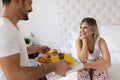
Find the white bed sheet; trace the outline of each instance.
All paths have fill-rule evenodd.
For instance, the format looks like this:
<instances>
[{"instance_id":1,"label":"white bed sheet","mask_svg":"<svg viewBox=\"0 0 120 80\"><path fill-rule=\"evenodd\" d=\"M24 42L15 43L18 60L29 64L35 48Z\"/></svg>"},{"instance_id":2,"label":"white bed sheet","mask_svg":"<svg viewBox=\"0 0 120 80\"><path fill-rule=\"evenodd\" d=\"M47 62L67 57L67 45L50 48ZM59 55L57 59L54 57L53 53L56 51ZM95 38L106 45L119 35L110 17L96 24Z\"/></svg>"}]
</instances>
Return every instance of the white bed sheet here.
<instances>
[{"instance_id":1,"label":"white bed sheet","mask_svg":"<svg viewBox=\"0 0 120 80\"><path fill-rule=\"evenodd\" d=\"M108 72L110 80L120 80L120 68L119 70L120 66L120 51L112 51L111 53L110 51L111 60L112 64L110 68L108 68ZM56 77L55 80L77 80L77 73L76 72L72 72L72 73L67 75L66 77L62 77L58 79ZM36 62L31 62L34 63ZM34 65L35 67L35 64ZM49 79L48 78L48 80L49 80ZM51 79L50 78L50 80L51 80Z\"/></svg>"},{"instance_id":2,"label":"white bed sheet","mask_svg":"<svg viewBox=\"0 0 120 80\"><path fill-rule=\"evenodd\" d=\"M110 79L111 80L120 80L120 68L119 70L120 66L120 51L113 51L115 52L110 52L112 65L111 66L108 70L109 75Z\"/></svg>"},{"instance_id":3,"label":"white bed sheet","mask_svg":"<svg viewBox=\"0 0 120 80\"><path fill-rule=\"evenodd\" d=\"M120 69L119 68L120 68L120 51L114 51L114 52L110 52L110 55L111 55L111 62L112 62L112 64L110 68L108 68L108 75L109 75L109 78L110 80L120 80ZM70 74L65 77L63 77L59 79L58 80L77 80L77 73L76 72L74 72ZM57 79L56 80L57 80Z\"/></svg>"}]
</instances>

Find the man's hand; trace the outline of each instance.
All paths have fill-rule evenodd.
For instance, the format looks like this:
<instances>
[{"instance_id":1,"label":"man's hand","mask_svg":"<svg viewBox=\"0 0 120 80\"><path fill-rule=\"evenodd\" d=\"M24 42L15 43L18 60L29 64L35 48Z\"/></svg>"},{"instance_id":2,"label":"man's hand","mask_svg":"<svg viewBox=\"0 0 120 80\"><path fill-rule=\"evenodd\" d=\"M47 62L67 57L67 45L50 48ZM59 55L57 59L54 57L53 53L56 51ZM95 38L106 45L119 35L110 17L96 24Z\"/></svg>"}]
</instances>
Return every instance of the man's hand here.
<instances>
[{"instance_id":1,"label":"man's hand","mask_svg":"<svg viewBox=\"0 0 120 80\"><path fill-rule=\"evenodd\" d=\"M37 50L39 53L43 53L43 54L48 52L50 49L48 46L39 46Z\"/></svg>"},{"instance_id":2,"label":"man's hand","mask_svg":"<svg viewBox=\"0 0 120 80\"><path fill-rule=\"evenodd\" d=\"M62 76L66 76L66 72L70 69L71 69L70 64L69 62L62 60L60 60L54 63L55 65L55 72L60 75Z\"/></svg>"}]
</instances>

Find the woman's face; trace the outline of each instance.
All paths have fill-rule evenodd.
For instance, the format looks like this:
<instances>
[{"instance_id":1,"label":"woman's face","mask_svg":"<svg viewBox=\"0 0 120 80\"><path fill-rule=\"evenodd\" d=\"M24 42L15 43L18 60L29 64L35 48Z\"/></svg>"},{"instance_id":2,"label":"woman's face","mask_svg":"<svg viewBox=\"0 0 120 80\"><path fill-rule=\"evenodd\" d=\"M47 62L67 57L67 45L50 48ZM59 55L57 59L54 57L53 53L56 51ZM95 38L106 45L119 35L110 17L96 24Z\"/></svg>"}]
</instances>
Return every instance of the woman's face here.
<instances>
[{"instance_id":1,"label":"woman's face","mask_svg":"<svg viewBox=\"0 0 120 80\"><path fill-rule=\"evenodd\" d=\"M80 36L83 38L88 38L92 36L93 32L90 27L87 23L88 22L83 22L80 27Z\"/></svg>"}]
</instances>

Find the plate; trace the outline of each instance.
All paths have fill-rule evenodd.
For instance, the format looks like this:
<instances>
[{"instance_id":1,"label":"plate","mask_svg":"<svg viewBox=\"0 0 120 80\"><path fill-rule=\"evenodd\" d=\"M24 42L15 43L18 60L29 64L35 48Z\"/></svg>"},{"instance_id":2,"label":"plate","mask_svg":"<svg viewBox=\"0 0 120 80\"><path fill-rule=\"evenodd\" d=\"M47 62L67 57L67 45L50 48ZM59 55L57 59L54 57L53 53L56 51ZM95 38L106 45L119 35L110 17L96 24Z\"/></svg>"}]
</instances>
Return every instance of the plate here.
<instances>
[{"instance_id":1,"label":"plate","mask_svg":"<svg viewBox=\"0 0 120 80\"><path fill-rule=\"evenodd\" d=\"M36 61L40 63L51 63L51 59L49 58L47 58L40 56L36 58Z\"/></svg>"}]
</instances>

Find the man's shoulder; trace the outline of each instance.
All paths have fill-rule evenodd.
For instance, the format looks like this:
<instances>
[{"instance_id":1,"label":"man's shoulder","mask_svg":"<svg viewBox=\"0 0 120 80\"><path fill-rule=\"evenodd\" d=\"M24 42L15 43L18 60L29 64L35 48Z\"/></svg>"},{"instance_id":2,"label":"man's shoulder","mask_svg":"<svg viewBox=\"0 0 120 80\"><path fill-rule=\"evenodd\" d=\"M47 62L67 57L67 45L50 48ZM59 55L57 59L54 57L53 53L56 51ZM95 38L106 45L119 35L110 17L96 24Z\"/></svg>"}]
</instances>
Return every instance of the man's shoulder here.
<instances>
[{"instance_id":1,"label":"man's shoulder","mask_svg":"<svg viewBox=\"0 0 120 80\"><path fill-rule=\"evenodd\" d=\"M14 25L6 18L0 17L0 29L1 33L6 33L10 34L11 32L11 34L16 32L17 31Z\"/></svg>"},{"instance_id":2,"label":"man's shoulder","mask_svg":"<svg viewBox=\"0 0 120 80\"><path fill-rule=\"evenodd\" d=\"M15 27L10 24L8 23L10 22L6 22L0 18L0 32L1 42L3 42L1 41L5 42L5 39L7 43L8 41L6 39L10 40L14 40L18 38L18 32L15 28ZM4 22L1 23L2 20ZM1 44L2 44L3 43L1 43Z\"/></svg>"},{"instance_id":3,"label":"man's shoulder","mask_svg":"<svg viewBox=\"0 0 120 80\"><path fill-rule=\"evenodd\" d=\"M0 18L0 27L4 25L5 23L4 19L1 17Z\"/></svg>"},{"instance_id":4,"label":"man's shoulder","mask_svg":"<svg viewBox=\"0 0 120 80\"><path fill-rule=\"evenodd\" d=\"M7 19L8 18L0 17L0 27L5 26L10 26L7 24L10 24Z\"/></svg>"}]
</instances>

